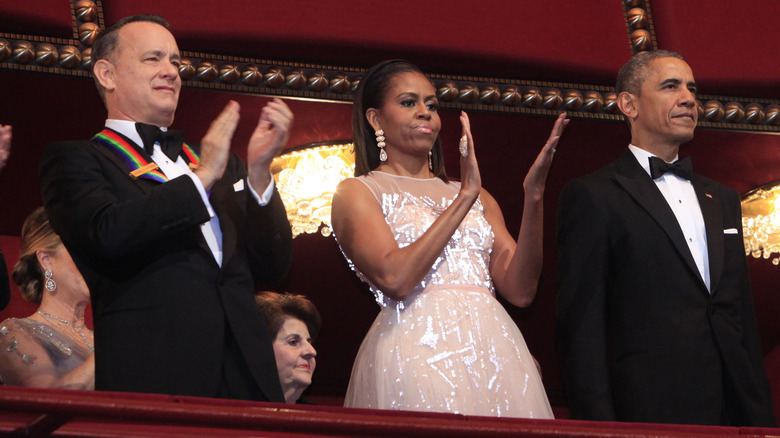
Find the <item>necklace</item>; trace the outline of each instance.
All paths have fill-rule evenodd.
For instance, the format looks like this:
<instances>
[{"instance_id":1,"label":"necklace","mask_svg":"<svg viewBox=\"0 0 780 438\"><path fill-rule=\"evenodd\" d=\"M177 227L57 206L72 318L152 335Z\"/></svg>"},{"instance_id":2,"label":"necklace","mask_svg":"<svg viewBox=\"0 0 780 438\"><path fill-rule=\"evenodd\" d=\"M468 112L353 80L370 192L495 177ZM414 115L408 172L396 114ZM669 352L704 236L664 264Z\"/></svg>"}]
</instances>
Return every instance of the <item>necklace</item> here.
<instances>
[{"instance_id":1,"label":"necklace","mask_svg":"<svg viewBox=\"0 0 780 438\"><path fill-rule=\"evenodd\" d=\"M79 336L81 341L90 351L94 351L94 345L90 343L84 331L85 330L91 334L93 333L83 324L78 326L67 320L58 317L40 308L37 311L43 318L50 322L70 328L71 332ZM69 335L72 338L78 342L80 340Z\"/></svg>"}]
</instances>

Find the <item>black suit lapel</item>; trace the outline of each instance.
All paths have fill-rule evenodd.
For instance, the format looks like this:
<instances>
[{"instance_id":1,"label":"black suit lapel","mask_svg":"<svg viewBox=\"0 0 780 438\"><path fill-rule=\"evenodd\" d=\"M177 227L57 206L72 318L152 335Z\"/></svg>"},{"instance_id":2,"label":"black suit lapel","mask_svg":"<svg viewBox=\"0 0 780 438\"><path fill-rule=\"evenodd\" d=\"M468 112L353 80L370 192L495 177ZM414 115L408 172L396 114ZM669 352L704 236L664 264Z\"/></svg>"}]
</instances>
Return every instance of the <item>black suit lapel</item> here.
<instances>
[{"instance_id":1,"label":"black suit lapel","mask_svg":"<svg viewBox=\"0 0 780 438\"><path fill-rule=\"evenodd\" d=\"M129 173L128 165L119 154L100 143L93 141L92 143L96 149L112 163L134 183L142 193L146 194L150 192L153 188L163 182L154 179L142 178L133 178ZM235 226L233 220L228 218L226 214L221 214L224 209L219 208L219 204L216 206L212 204L215 212L220 218L220 225L223 231L223 265L228 253L224 249L229 247L231 256L235 246ZM130 139L117 131L110 130L120 137L129 145L133 147L136 152L148 162L153 161L150 155L146 152L144 148L138 145ZM201 231L197 229L197 244L213 261L213 255L211 250ZM231 245L226 245L225 240L225 232L226 222L229 231L227 242ZM190 161L186 154L181 154L189 165Z\"/></svg>"},{"instance_id":2,"label":"black suit lapel","mask_svg":"<svg viewBox=\"0 0 780 438\"><path fill-rule=\"evenodd\" d=\"M702 212L704 220L706 233L708 252L710 275L710 290L714 293L722 273L724 261L723 213L720 201L714 197L718 193L708 189L708 185L697 175L694 175L692 181Z\"/></svg>"},{"instance_id":3,"label":"black suit lapel","mask_svg":"<svg viewBox=\"0 0 780 438\"><path fill-rule=\"evenodd\" d=\"M702 281L702 285L705 285L700 273L687 244L680 226L672 210L658 188L648 174L639 164L631 151L627 150L616 162L617 169L614 175L615 179L644 210L658 223L668 236L679 254L684 260L696 277Z\"/></svg>"},{"instance_id":4,"label":"black suit lapel","mask_svg":"<svg viewBox=\"0 0 780 438\"><path fill-rule=\"evenodd\" d=\"M110 128L106 128L110 130L115 133L131 146L145 159L149 162L153 161L152 160L151 156L147 153L143 146L137 144L132 140L128 137L121 133Z\"/></svg>"}]
</instances>

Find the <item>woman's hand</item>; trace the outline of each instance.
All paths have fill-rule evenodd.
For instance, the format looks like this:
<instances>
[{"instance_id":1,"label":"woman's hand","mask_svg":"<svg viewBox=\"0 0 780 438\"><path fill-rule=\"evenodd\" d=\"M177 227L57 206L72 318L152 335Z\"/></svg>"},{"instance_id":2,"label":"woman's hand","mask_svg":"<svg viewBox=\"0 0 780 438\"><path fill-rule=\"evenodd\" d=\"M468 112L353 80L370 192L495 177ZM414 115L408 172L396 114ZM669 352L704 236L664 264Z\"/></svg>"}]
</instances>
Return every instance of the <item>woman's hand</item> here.
<instances>
[{"instance_id":1,"label":"woman's hand","mask_svg":"<svg viewBox=\"0 0 780 438\"><path fill-rule=\"evenodd\" d=\"M460 120L462 125L462 135L459 146L460 157L460 171L461 181L460 196L464 196L472 202L476 200L481 191L481 178L475 154L473 139L470 128L470 122L467 114L462 111L460 116ZM465 142L465 157L463 152L464 148L462 147Z\"/></svg>"},{"instance_id":2,"label":"woman's hand","mask_svg":"<svg viewBox=\"0 0 780 438\"><path fill-rule=\"evenodd\" d=\"M490 263L490 271L497 290L511 303L521 307L529 306L536 296L543 258L543 198L546 180L560 136L569 121L564 113L558 117L547 141L526 175L523 185L525 192L522 220L516 243L508 232L498 204L487 194L482 199L486 217L494 232L494 241Z\"/></svg>"},{"instance_id":3,"label":"woman's hand","mask_svg":"<svg viewBox=\"0 0 780 438\"><path fill-rule=\"evenodd\" d=\"M550 136L526 175L523 184L526 196L540 201L543 198L546 180L550 168L552 163L559 139L570 120L566 118L566 113L561 113L557 119L551 132Z\"/></svg>"}]
</instances>

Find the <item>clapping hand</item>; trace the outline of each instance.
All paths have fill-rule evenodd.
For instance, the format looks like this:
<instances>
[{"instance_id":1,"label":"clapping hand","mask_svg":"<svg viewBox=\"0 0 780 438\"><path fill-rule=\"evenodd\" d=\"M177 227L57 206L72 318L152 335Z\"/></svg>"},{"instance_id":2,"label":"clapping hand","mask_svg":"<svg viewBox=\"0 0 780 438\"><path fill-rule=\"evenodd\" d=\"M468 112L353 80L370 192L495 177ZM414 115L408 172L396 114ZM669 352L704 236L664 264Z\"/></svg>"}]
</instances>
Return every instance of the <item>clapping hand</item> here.
<instances>
[{"instance_id":1,"label":"clapping hand","mask_svg":"<svg viewBox=\"0 0 780 438\"><path fill-rule=\"evenodd\" d=\"M230 101L219 115L210 125L209 129L201 142L201 161L199 166L194 172L201 180L206 190L210 190L214 183L221 178L226 168L230 151L231 141L240 117L239 111L240 107L238 103L234 101Z\"/></svg>"},{"instance_id":2,"label":"clapping hand","mask_svg":"<svg viewBox=\"0 0 780 438\"><path fill-rule=\"evenodd\" d=\"M10 154L11 143L12 133L12 127L9 125L0 125L0 171L4 167Z\"/></svg>"},{"instance_id":3,"label":"clapping hand","mask_svg":"<svg viewBox=\"0 0 780 438\"><path fill-rule=\"evenodd\" d=\"M474 143L470 128L470 121L468 115L462 111L460 116L460 120L462 125L462 135L459 143L461 179L461 195L469 196L469 199L476 200L481 191L481 178L474 150Z\"/></svg>"},{"instance_id":4,"label":"clapping hand","mask_svg":"<svg viewBox=\"0 0 780 438\"><path fill-rule=\"evenodd\" d=\"M270 165L273 159L286 144L289 138L289 133L293 120L293 114L289 108L281 99L275 98L263 108L258 124L249 141L247 155L249 178L250 183L256 191L262 192L270 182Z\"/></svg>"},{"instance_id":5,"label":"clapping hand","mask_svg":"<svg viewBox=\"0 0 780 438\"><path fill-rule=\"evenodd\" d=\"M566 119L566 113L561 113L557 119L547 141L526 175L523 185L527 196L533 196L539 200L543 197L546 179L554 157L560 137L571 119Z\"/></svg>"}]
</instances>

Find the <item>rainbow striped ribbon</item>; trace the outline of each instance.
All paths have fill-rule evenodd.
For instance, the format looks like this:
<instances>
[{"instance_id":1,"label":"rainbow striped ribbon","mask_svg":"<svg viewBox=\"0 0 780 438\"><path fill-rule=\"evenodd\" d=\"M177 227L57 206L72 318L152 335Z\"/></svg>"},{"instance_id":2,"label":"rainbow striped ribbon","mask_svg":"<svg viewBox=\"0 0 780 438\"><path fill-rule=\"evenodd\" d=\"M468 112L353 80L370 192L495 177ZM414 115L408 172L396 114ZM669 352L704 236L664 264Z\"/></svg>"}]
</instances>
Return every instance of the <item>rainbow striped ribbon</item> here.
<instances>
[{"instance_id":1,"label":"rainbow striped ribbon","mask_svg":"<svg viewBox=\"0 0 780 438\"><path fill-rule=\"evenodd\" d=\"M134 178L143 178L159 182L164 182L168 181L168 177L160 171L158 166L153 162L149 162L132 146L123 138L111 129L106 128L94 136L93 140L107 147L118 155L125 163L130 170L130 175ZM188 145L184 143L182 149L189 163L189 168L196 169L200 162L198 154Z\"/></svg>"}]
</instances>

